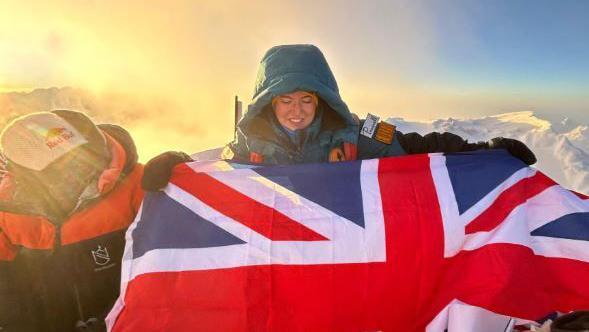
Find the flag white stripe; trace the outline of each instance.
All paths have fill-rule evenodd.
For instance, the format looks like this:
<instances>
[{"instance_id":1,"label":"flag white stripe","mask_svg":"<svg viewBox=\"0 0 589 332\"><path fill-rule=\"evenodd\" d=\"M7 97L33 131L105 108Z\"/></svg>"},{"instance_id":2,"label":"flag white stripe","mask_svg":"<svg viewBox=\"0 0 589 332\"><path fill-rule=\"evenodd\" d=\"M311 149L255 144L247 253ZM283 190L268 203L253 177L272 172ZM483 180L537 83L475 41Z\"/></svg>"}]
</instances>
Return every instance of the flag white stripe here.
<instances>
[{"instance_id":1,"label":"flag white stripe","mask_svg":"<svg viewBox=\"0 0 589 332\"><path fill-rule=\"evenodd\" d=\"M566 258L589 262L589 242L585 241L547 237L532 236L531 232L538 228L559 218L569 214L581 212L589 212L589 205L567 190L557 184L545 190L514 209L499 226L488 232L478 232L466 236L463 250L475 250L491 243L507 243L524 245L531 248L535 254L548 257L557 257Z\"/></svg>"},{"instance_id":2,"label":"flag white stripe","mask_svg":"<svg viewBox=\"0 0 589 332\"><path fill-rule=\"evenodd\" d=\"M430 166L435 185L441 212L444 229L444 257L452 257L462 250L472 247L479 247L491 239L498 237L495 235L483 234L473 239L473 235L465 235L465 226L491 206L504 191L523 179L532 177L536 174L537 170L527 167L523 168L517 171L491 191L484 197L461 215L459 212L455 195L446 164L446 157L441 154L430 154ZM504 234L503 237L511 243L515 241L519 243L524 243L525 241L510 238L511 234Z\"/></svg>"}]
</instances>

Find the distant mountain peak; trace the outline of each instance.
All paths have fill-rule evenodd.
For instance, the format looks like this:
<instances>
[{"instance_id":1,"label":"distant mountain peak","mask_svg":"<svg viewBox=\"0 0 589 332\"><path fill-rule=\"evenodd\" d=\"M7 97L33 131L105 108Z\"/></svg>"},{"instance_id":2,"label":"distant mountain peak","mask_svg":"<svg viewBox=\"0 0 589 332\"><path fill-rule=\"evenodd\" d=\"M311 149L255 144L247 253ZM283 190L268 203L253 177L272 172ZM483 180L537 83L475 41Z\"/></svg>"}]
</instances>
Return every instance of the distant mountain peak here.
<instances>
[{"instance_id":1,"label":"distant mountain peak","mask_svg":"<svg viewBox=\"0 0 589 332\"><path fill-rule=\"evenodd\" d=\"M500 114L491 116L491 118L494 118L501 122L515 123L522 124L526 124L538 130L550 130L552 127L552 123L546 120L540 118L532 111L521 111L519 112L513 112Z\"/></svg>"}]
</instances>

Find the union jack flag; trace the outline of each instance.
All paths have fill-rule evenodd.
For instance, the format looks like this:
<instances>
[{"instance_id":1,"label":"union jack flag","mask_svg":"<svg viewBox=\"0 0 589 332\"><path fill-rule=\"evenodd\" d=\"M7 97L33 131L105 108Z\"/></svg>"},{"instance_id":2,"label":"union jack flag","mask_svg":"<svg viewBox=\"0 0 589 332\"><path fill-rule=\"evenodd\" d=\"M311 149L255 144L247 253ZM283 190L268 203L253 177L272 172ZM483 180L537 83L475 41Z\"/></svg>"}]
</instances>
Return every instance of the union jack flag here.
<instances>
[{"instance_id":1,"label":"union jack flag","mask_svg":"<svg viewBox=\"0 0 589 332\"><path fill-rule=\"evenodd\" d=\"M568 191L538 171L500 150L461 154L430 154L341 163L262 167L233 164L223 161L189 163L176 168L170 185L162 192L146 194L140 213L128 231L122 270L121 294L107 320L111 331L445 331L469 330L464 315L458 324L454 313L475 312L474 316L514 325L515 321L535 321L554 312L589 309L589 203L588 197Z\"/></svg>"}]
</instances>

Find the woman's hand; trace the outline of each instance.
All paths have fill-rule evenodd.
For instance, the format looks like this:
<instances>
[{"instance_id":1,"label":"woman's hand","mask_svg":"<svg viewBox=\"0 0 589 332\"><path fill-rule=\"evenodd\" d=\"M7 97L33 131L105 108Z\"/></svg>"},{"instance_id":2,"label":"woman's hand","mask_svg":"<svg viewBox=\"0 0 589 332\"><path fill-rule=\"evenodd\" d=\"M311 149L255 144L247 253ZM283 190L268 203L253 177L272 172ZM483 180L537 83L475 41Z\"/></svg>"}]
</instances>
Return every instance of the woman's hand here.
<instances>
[{"instance_id":1,"label":"woman's hand","mask_svg":"<svg viewBox=\"0 0 589 332\"><path fill-rule=\"evenodd\" d=\"M186 153L174 151L167 151L153 158L145 165L144 172L142 179L142 188L146 191L157 191L163 189L168 183L171 177L172 171L176 165L194 160Z\"/></svg>"},{"instance_id":2,"label":"woman's hand","mask_svg":"<svg viewBox=\"0 0 589 332\"><path fill-rule=\"evenodd\" d=\"M503 149L507 150L510 154L516 157L521 160L528 165L533 165L537 161L536 157L532 151L522 142L514 139L499 137L494 138L487 142L489 149Z\"/></svg>"}]
</instances>

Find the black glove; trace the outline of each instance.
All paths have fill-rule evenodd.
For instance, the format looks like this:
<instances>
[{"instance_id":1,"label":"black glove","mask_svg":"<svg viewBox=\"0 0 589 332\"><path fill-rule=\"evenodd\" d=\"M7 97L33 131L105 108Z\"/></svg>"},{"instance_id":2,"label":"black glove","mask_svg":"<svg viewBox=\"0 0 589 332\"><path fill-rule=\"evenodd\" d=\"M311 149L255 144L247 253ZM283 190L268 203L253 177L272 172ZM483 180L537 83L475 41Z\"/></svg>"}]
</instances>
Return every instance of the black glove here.
<instances>
[{"instance_id":1,"label":"black glove","mask_svg":"<svg viewBox=\"0 0 589 332\"><path fill-rule=\"evenodd\" d=\"M490 140L487 144L489 149L503 149L507 150L510 154L521 160L528 165L534 164L537 160L534 154L525 144L520 141L514 139L499 137Z\"/></svg>"},{"instance_id":2,"label":"black glove","mask_svg":"<svg viewBox=\"0 0 589 332\"><path fill-rule=\"evenodd\" d=\"M76 332L106 332L106 324L104 320L100 320L96 318L91 318L84 322L80 321L79 320L76 324Z\"/></svg>"},{"instance_id":3,"label":"black glove","mask_svg":"<svg viewBox=\"0 0 589 332\"><path fill-rule=\"evenodd\" d=\"M161 154L150 160L145 166L142 181L142 188L146 191L157 191L163 189L168 183L170 179L172 171L176 165L186 162L194 161L187 153L172 151L168 151Z\"/></svg>"},{"instance_id":4,"label":"black glove","mask_svg":"<svg viewBox=\"0 0 589 332\"><path fill-rule=\"evenodd\" d=\"M551 331L556 332L562 332L585 331L589 330L589 311L578 311L567 314L556 319L551 325Z\"/></svg>"},{"instance_id":5,"label":"black glove","mask_svg":"<svg viewBox=\"0 0 589 332\"><path fill-rule=\"evenodd\" d=\"M84 322L83 322L79 320L76 324L76 332L106 332L106 324L103 319L99 319L93 317Z\"/></svg>"}]
</instances>

